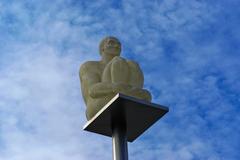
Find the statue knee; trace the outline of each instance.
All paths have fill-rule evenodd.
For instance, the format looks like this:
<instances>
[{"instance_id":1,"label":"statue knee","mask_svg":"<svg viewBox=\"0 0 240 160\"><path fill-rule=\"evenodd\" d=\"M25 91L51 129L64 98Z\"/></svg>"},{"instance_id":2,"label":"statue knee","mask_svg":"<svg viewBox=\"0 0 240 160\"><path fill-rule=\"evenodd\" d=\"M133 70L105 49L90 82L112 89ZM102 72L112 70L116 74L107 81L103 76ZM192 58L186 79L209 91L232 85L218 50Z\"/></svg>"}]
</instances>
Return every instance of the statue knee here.
<instances>
[{"instance_id":1,"label":"statue knee","mask_svg":"<svg viewBox=\"0 0 240 160\"><path fill-rule=\"evenodd\" d=\"M115 68L126 67L124 68L128 67L128 65L125 59L117 56L113 58L111 66L113 67L111 68Z\"/></svg>"},{"instance_id":2,"label":"statue knee","mask_svg":"<svg viewBox=\"0 0 240 160\"><path fill-rule=\"evenodd\" d=\"M110 82L112 83L114 78L115 80L116 78L115 79L116 75L117 74L118 74L122 72L123 71L119 71L122 70L121 67L122 66L123 66L125 62L123 61L126 61L122 58L118 56L117 56L115 57L108 63L104 69L102 76L102 81L105 82Z\"/></svg>"},{"instance_id":3,"label":"statue knee","mask_svg":"<svg viewBox=\"0 0 240 160\"><path fill-rule=\"evenodd\" d=\"M119 56L115 56L112 60L112 62L125 61L127 61L125 59Z\"/></svg>"},{"instance_id":4,"label":"statue knee","mask_svg":"<svg viewBox=\"0 0 240 160\"><path fill-rule=\"evenodd\" d=\"M111 78L113 83L123 83L127 84L129 80L129 68L127 63L126 60L120 57L116 57L115 59L114 57L111 67Z\"/></svg>"}]
</instances>

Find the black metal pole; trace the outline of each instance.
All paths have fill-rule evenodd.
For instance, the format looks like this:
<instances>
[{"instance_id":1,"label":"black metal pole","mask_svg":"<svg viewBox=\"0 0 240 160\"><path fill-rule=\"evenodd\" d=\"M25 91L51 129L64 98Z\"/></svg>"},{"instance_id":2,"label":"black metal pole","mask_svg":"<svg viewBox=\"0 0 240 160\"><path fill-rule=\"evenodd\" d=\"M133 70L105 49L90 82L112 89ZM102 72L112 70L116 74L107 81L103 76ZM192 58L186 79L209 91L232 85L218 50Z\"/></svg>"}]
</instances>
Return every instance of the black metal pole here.
<instances>
[{"instance_id":1,"label":"black metal pole","mask_svg":"<svg viewBox=\"0 0 240 160\"><path fill-rule=\"evenodd\" d=\"M113 133L112 137L113 149L113 160L128 160L128 149L127 145L126 130L125 125L121 125L117 124L113 126Z\"/></svg>"}]
</instances>

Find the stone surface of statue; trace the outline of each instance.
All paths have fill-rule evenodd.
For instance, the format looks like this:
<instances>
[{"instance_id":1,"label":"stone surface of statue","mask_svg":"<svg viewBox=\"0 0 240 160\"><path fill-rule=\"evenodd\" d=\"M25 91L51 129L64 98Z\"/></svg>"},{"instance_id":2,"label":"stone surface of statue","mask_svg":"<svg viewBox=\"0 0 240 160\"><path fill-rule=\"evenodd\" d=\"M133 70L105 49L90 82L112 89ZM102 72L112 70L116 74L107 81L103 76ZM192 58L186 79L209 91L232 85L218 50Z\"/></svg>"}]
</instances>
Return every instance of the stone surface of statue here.
<instances>
[{"instance_id":1,"label":"stone surface of statue","mask_svg":"<svg viewBox=\"0 0 240 160\"><path fill-rule=\"evenodd\" d=\"M80 78L82 94L87 107L86 112L86 116L89 121L106 103L107 103L118 93L120 93L140 99L148 101L151 101L151 94L147 90L143 88L144 79L143 74L139 66L136 62L129 60L120 57L121 48L121 44L117 38L113 37L107 37L102 40L100 44L99 49L102 59L99 61L87 61L81 65L79 74Z\"/></svg>"}]
</instances>

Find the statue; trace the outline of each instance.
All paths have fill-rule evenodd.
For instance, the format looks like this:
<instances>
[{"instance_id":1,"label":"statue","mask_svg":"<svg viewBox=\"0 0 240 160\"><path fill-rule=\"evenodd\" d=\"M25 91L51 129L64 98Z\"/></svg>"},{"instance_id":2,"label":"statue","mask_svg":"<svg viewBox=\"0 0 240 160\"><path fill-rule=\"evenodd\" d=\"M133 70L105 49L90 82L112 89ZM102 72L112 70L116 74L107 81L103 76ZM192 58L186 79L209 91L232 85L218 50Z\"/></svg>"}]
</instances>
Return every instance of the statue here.
<instances>
[{"instance_id":1,"label":"statue","mask_svg":"<svg viewBox=\"0 0 240 160\"><path fill-rule=\"evenodd\" d=\"M151 94L145 89L143 89L143 85L144 79L143 74L139 66L136 62L129 60L120 57L121 48L121 44L117 38L113 37L105 37L101 42L99 47L99 51L102 58L100 61L88 61L81 65L79 75L80 77L82 94L86 105L87 106L86 113L87 120L89 120L108 102L118 93L120 93L140 99L148 101L151 101Z\"/></svg>"}]
</instances>

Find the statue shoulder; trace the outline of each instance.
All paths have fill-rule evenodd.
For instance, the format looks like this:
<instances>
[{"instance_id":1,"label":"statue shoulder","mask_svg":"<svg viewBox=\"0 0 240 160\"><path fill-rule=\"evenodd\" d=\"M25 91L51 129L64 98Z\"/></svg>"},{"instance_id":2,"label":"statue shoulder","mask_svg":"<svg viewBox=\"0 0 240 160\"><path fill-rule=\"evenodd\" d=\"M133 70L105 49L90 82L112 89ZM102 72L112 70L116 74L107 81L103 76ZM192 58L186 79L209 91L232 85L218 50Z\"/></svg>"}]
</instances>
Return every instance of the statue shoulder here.
<instances>
[{"instance_id":1,"label":"statue shoulder","mask_svg":"<svg viewBox=\"0 0 240 160\"><path fill-rule=\"evenodd\" d=\"M86 61L88 62L84 62L80 67L79 74L82 75L87 72L90 72L96 70L96 68L98 68L100 64L98 61Z\"/></svg>"}]
</instances>

